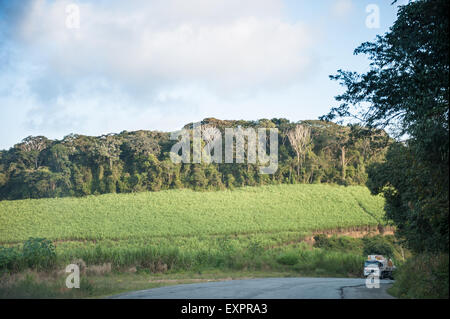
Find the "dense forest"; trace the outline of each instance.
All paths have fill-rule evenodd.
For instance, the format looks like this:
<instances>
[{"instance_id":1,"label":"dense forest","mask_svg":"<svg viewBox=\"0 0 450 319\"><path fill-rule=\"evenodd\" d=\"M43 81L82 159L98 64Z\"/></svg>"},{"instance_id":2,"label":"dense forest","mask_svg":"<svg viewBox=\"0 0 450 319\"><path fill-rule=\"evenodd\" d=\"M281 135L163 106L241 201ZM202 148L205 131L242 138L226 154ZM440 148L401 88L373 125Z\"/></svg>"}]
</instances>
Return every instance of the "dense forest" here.
<instances>
[{"instance_id":1,"label":"dense forest","mask_svg":"<svg viewBox=\"0 0 450 319\"><path fill-rule=\"evenodd\" d=\"M223 121L208 117L200 123L205 126L216 128L223 133L225 128L278 128L279 161L277 173L270 175L259 174L258 164L239 163L209 164L175 164L171 161L169 153L172 147L178 141L170 139L170 133L154 131L123 132L95 137L71 134L60 140L51 140L42 136L28 137L8 150L0 152L0 199L15 199L72 196L81 196L93 194L138 192L147 190L156 191L175 188L218 189L280 183L332 183L348 185L355 184L365 184L367 180L367 169L371 164L383 162L387 148L391 141L388 135L382 130L369 129L356 125L343 126L325 121L304 121L293 123L285 119L279 119L251 121ZM183 127L192 133L193 122Z\"/></svg>"}]
</instances>

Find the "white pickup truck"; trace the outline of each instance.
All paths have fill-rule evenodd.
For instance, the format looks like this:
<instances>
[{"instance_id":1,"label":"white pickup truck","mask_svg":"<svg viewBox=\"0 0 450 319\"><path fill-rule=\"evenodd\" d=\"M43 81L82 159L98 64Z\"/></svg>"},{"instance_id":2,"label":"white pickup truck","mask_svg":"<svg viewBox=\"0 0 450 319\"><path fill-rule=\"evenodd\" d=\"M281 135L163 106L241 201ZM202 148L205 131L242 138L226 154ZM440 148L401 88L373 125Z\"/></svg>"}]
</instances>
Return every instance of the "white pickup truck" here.
<instances>
[{"instance_id":1,"label":"white pickup truck","mask_svg":"<svg viewBox=\"0 0 450 319\"><path fill-rule=\"evenodd\" d=\"M392 274L396 267L393 264L391 259L387 259L382 255L368 255L368 257L364 264L364 277L368 278L367 277L372 274L375 276L379 276L379 280L385 278L393 279Z\"/></svg>"}]
</instances>

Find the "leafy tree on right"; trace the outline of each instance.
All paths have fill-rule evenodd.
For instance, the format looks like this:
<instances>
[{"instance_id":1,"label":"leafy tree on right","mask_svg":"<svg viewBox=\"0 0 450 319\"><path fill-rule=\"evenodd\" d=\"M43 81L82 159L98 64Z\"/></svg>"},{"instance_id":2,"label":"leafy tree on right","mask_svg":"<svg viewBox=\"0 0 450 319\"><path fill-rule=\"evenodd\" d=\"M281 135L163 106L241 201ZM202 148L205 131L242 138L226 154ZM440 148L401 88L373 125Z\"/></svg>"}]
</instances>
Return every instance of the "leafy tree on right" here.
<instances>
[{"instance_id":1,"label":"leafy tree on right","mask_svg":"<svg viewBox=\"0 0 450 319\"><path fill-rule=\"evenodd\" d=\"M336 120L355 119L367 127L378 128L389 128L395 134L399 141L390 146L384 162L372 164L368 169L369 178L367 184L373 194L381 193L385 195L387 216L395 223L398 229L397 233L413 251L420 253L448 253L449 243L449 230L448 226L449 202L448 198L449 184L449 125L449 41L448 22L449 0L418 0L399 7L397 20L387 33L382 36L378 36L374 42L365 42L355 49L355 54L366 54L371 61L369 71L364 74L340 70L329 78L338 81L346 88L344 93L336 97L340 105L331 109L330 113L320 119L329 121Z\"/></svg>"}]
</instances>

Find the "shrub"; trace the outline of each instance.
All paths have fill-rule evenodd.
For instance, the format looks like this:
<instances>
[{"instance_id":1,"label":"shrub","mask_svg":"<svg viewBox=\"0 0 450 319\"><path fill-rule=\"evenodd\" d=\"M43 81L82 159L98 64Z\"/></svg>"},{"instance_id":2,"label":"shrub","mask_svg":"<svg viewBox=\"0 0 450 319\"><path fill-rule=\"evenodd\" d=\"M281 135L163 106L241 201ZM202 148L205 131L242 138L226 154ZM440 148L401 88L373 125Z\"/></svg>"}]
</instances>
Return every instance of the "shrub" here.
<instances>
[{"instance_id":1,"label":"shrub","mask_svg":"<svg viewBox=\"0 0 450 319\"><path fill-rule=\"evenodd\" d=\"M298 260L299 262L299 257L297 254L293 253L284 253L277 258L277 262L284 265L288 265L291 266L297 264Z\"/></svg>"},{"instance_id":2,"label":"shrub","mask_svg":"<svg viewBox=\"0 0 450 319\"><path fill-rule=\"evenodd\" d=\"M321 248L330 248L330 241L326 234L319 234L313 237L315 241L314 244L314 247Z\"/></svg>"},{"instance_id":3,"label":"shrub","mask_svg":"<svg viewBox=\"0 0 450 319\"><path fill-rule=\"evenodd\" d=\"M377 235L378 236L370 237L364 237L363 240L364 245L363 252L366 255L375 255L373 254L383 255L387 257L391 257L393 256L394 248L393 243L383 236Z\"/></svg>"},{"instance_id":4,"label":"shrub","mask_svg":"<svg viewBox=\"0 0 450 319\"><path fill-rule=\"evenodd\" d=\"M295 265L295 269L301 272L309 274L321 275L325 274L335 276L357 277L361 276L362 269L364 261L364 257L360 256L359 254L338 252L336 251L329 251L321 249L313 249L315 250L301 252L299 263Z\"/></svg>"},{"instance_id":5,"label":"shrub","mask_svg":"<svg viewBox=\"0 0 450 319\"><path fill-rule=\"evenodd\" d=\"M53 244L50 240L43 238L29 238L24 244L22 254L23 254L23 258L27 265L30 267L38 269L43 269L50 268L54 266L56 262L56 255L55 248Z\"/></svg>"},{"instance_id":6,"label":"shrub","mask_svg":"<svg viewBox=\"0 0 450 319\"><path fill-rule=\"evenodd\" d=\"M17 270L19 269L22 262L22 255L17 247L4 247L0 246L0 270Z\"/></svg>"},{"instance_id":7,"label":"shrub","mask_svg":"<svg viewBox=\"0 0 450 319\"><path fill-rule=\"evenodd\" d=\"M249 255L254 257L260 255L264 252L264 248L263 244L259 241L255 240L253 240L249 242L247 249Z\"/></svg>"},{"instance_id":8,"label":"shrub","mask_svg":"<svg viewBox=\"0 0 450 319\"><path fill-rule=\"evenodd\" d=\"M334 234L331 238L324 234L320 234L313 237L315 238L314 247L319 248L337 250L347 252L356 252L356 251L360 252L361 250L362 243L360 239L357 239L346 236L342 236L338 237Z\"/></svg>"},{"instance_id":9,"label":"shrub","mask_svg":"<svg viewBox=\"0 0 450 319\"><path fill-rule=\"evenodd\" d=\"M438 298L449 299L449 254L434 255L422 254L413 257L409 259L402 265L398 269L395 274L396 281L390 291L394 295L401 298Z\"/></svg>"}]
</instances>

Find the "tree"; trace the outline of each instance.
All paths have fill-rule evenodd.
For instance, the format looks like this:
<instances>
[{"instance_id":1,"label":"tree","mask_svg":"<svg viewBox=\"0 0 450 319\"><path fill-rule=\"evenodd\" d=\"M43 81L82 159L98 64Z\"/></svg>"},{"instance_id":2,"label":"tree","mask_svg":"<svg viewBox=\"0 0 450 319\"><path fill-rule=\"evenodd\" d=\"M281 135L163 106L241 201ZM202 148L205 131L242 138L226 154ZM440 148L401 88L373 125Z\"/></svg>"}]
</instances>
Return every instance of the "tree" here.
<instances>
[{"instance_id":1,"label":"tree","mask_svg":"<svg viewBox=\"0 0 450 319\"><path fill-rule=\"evenodd\" d=\"M33 169L39 169L39 156L42 150L43 150L51 143L46 137L42 136L38 136L34 137L29 135L27 138L23 139L21 143L14 146L21 152L21 156L29 162L29 166L32 166Z\"/></svg>"},{"instance_id":2,"label":"tree","mask_svg":"<svg viewBox=\"0 0 450 319\"><path fill-rule=\"evenodd\" d=\"M220 130L211 124L201 125L201 136L205 144L204 149L202 144L202 149L201 153L202 155L202 161L210 163L214 161L217 162L222 162L222 136ZM214 150L214 155L210 155L212 150Z\"/></svg>"},{"instance_id":3,"label":"tree","mask_svg":"<svg viewBox=\"0 0 450 319\"><path fill-rule=\"evenodd\" d=\"M335 142L340 152L341 177L343 183L345 183L346 177L346 169L348 164L352 158L347 156L346 157L347 149L351 141L350 137L347 130L344 127L343 129L339 128L335 134L336 140L335 138Z\"/></svg>"},{"instance_id":4,"label":"tree","mask_svg":"<svg viewBox=\"0 0 450 319\"><path fill-rule=\"evenodd\" d=\"M228 127L232 128L255 129L274 126L279 132L279 169L272 176L259 174L258 164L249 163L196 165L172 163L169 153L175 142L169 138L169 133L150 131L123 132L96 137L71 134L60 140L47 140L43 137L29 138L7 151L0 151L0 199L9 199L63 196L81 196L93 194L150 190L154 191L172 188L218 189L250 185L264 185L274 183L314 182L335 183L341 181L341 152L336 143L341 133L343 139L353 140L346 149L345 164L349 166L345 182L357 184L365 183L366 175L364 170L350 167L352 163L363 165L383 159L383 152L378 152L373 143L362 144L362 137L353 136L348 127L316 120L300 122L310 131L305 153L298 159L295 151L289 141L288 132L300 124L292 123L285 119L263 119L255 121L226 121L210 118L202 121L204 143L214 143L214 134ZM220 156L219 150L216 146L211 157ZM192 130L192 125L187 125L187 130ZM369 154L363 158L359 153ZM266 137L266 143L271 142ZM236 163L236 153L233 159Z\"/></svg>"},{"instance_id":5,"label":"tree","mask_svg":"<svg viewBox=\"0 0 450 319\"><path fill-rule=\"evenodd\" d=\"M449 192L448 168L449 148L449 45L448 38L449 34L447 13L450 8L450 2L446 0L418 0L399 7L396 22L385 35L377 37L376 41L363 43L355 50L355 54L366 54L371 59L370 70L364 74L339 70L337 74L329 77L346 87L346 91L335 98L342 103L321 119L328 120L351 118L356 119L370 128L390 128L396 138L408 137L407 142L392 145L389 150L389 155L383 164L374 164L369 173L369 186L374 194L383 193L387 200L386 209L389 217L393 219L407 243L417 252L430 251L448 251L449 238L448 234Z\"/></svg>"},{"instance_id":6,"label":"tree","mask_svg":"<svg viewBox=\"0 0 450 319\"><path fill-rule=\"evenodd\" d=\"M49 141L46 137L42 136L38 136L34 137L33 136L29 136L21 141L23 142L17 145L17 146L26 152L37 151L39 152L46 148L49 142Z\"/></svg>"},{"instance_id":7,"label":"tree","mask_svg":"<svg viewBox=\"0 0 450 319\"><path fill-rule=\"evenodd\" d=\"M297 175L300 176L300 169L306 153L311 143L311 130L307 126L301 125L296 125L294 129L288 131L287 135L291 145L295 152L297 156Z\"/></svg>"},{"instance_id":8,"label":"tree","mask_svg":"<svg viewBox=\"0 0 450 319\"><path fill-rule=\"evenodd\" d=\"M120 147L118 139L113 135L102 135L97 141L95 150L97 156L101 159L105 159L108 163L110 171L113 166L113 162L119 159L120 151Z\"/></svg>"}]
</instances>

